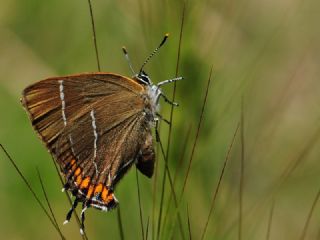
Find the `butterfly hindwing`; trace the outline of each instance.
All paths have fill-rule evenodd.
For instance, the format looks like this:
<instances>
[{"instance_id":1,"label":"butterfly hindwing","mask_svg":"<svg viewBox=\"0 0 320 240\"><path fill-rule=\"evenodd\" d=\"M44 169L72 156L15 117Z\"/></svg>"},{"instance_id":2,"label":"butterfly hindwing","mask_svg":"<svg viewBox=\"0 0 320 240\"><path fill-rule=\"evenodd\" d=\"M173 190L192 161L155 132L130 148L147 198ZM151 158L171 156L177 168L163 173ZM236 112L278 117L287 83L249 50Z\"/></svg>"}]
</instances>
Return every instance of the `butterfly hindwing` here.
<instances>
[{"instance_id":1,"label":"butterfly hindwing","mask_svg":"<svg viewBox=\"0 0 320 240\"><path fill-rule=\"evenodd\" d=\"M103 121L103 117L99 117L99 109L93 110L87 114L89 117L77 122L60 136L57 145L57 159L62 167L67 166L71 160L70 156L75 156L77 160L77 164L82 168L86 175L90 175L94 181L102 181L110 172L110 177L115 178L121 166L131 160L130 157L134 159L142 145L145 136L144 131L148 126L141 112L127 111L127 115L121 114L121 118L115 120L112 124L107 121ZM101 110L100 114L104 115Z\"/></svg>"}]
</instances>

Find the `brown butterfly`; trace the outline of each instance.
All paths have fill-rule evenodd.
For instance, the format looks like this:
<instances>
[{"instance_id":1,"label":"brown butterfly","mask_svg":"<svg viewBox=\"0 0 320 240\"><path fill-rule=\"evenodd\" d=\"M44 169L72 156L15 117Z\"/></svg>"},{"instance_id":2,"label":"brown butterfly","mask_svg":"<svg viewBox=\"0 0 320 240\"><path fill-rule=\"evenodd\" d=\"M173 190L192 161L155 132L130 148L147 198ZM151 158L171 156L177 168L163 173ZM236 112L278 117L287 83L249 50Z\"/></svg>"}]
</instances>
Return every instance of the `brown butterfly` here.
<instances>
[{"instance_id":1,"label":"brown butterfly","mask_svg":"<svg viewBox=\"0 0 320 240\"><path fill-rule=\"evenodd\" d=\"M143 70L144 66L165 42L168 36L167 34L160 44L146 60L137 75L133 70L127 51L123 48L125 56L134 75L132 78L127 77L112 73L97 72L50 78L38 82L26 88L23 92L22 103L28 113L34 128L60 167L62 173L66 179L65 189L71 191L75 198L73 205L67 215L65 223L69 221L73 212L79 201L84 204L81 212L82 224L81 232L83 232L84 212L89 206L106 211L115 208L118 202L113 193L115 187L118 182L131 166L135 164L139 171L148 177L152 177L155 159L152 134L151 130L161 118L159 112L159 100L161 96L169 103L177 105L167 99L160 89L161 85L182 79L178 78L163 81L155 85Z\"/></svg>"}]
</instances>

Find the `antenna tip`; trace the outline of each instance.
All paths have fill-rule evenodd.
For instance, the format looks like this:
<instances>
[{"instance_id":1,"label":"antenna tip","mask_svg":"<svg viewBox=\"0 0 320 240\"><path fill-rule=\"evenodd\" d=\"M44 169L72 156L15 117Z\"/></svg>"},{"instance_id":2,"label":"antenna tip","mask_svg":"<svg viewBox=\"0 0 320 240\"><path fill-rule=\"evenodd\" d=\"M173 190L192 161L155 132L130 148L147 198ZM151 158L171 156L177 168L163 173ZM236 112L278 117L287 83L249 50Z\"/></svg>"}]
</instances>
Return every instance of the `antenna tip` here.
<instances>
[{"instance_id":1,"label":"antenna tip","mask_svg":"<svg viewBox=\"0 0 320 240\"><path fill-rule=\"evenodd\" d=\"M122 49L125 55L126 54L127 56L127 51L125 46L122 46Z\"/></svg>"},{"instance_id":2,"label":"antenna tip","mask_svg":"<svg viewBox=\"0 0 320 240\"><path fill-rule=\"evenodd\" d=\"M169 33L166 33L163 39L158 48L160 48L166 41L169 35Z\"/></svg>"}]
</instances>

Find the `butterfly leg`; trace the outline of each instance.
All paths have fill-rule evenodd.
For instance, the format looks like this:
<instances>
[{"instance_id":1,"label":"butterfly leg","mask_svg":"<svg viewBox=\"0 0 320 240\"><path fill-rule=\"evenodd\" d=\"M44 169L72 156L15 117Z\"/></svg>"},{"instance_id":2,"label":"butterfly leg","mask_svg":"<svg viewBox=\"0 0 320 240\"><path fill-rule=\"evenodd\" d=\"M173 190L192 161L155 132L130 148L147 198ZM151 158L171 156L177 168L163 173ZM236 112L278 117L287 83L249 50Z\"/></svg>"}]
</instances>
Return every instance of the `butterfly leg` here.
<instances>
[{"instance_id":1,"label":"butterfly leg","mask_svg":"<svg viewBox=\"0 0 320 240\"><path fill-rule=\"evenodd\" d=\"M63 187L61 191L64 192L65 190L69 190L70 186L69 182L66 182Z\"/></svg>"},{"instance_id":2,"label":"butterfly leg","mask_svg":"<svg viewBox=\"0 0 320 240\"><path fill-rule=\"evenodd\" d=\"M159 119L163 121L169 125L171 125L171 122L168 120L162 117L163 116L158 113L156 113L156 115Z\"/></svg>"},{"instance_id":3,"label":"butterfly leg","mask_svg":"<svg viewBox=\"0 0 320 240\"><path fill-rule=\"evenodd\" d=\"M84 233L84 227L85 215L85 211L86 211L88 207L87 202L83 202L81 214L81 223L80 234L83 235Z\"/></svg>"},{"instance_id":4,"label":"butterfly leg","mask_svg":"<svg viewBox=\"0 0 320 240\"><path fill-rule=\"evenodd\" d=\"M156 119L155 124L155 135L157 144L159 141L160 143L160 138L158 129L159 125L159 121L160 120Z\"/></svg>"},{"instance_id":5,"label":"butterfly leg","mask_svg":"<svg viewBox=\"0 0 320 240\"><path fill-rule=\"evenodd\" d=\"M160 94L163 98L165 101L166 102L170 104L171 105L175 106L179 106L179 104L170 100L165 96L167 95L165 95L161 92Z\"/></svg>"},{"instance_id":6,"label":"butterfly leg","mask_svg":"<svg viewBox=\"0 0 320 240\"><path fill-rule=\"evenodd\" d=\"M79 202L78 198L76 198L73 203L72 206L68 212L66 216L66 219L63 224L67 224L70 220L73 212L77 206L78 204L78 200Z\"/></svg>"}]
</instances>

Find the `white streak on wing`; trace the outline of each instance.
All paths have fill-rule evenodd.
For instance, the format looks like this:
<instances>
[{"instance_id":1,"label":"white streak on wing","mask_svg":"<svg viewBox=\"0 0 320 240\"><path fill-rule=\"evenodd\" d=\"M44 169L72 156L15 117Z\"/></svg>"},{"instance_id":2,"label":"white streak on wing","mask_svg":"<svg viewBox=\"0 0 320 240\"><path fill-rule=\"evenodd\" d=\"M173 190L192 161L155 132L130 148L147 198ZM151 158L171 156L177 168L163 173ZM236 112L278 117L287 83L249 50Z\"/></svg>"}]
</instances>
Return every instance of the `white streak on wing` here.
<instances>
[{"instance_id":1,"label":"white streak on wing","mask_svg":"<svg viewBox=\"0 0 320 240\"><path fill-rule=\"evenodd\" d=\"M73 146L74 145L73 140L71 136L71 134L69 134L69 140L71 145L71 149L74 156L76 156Z\"/></svg>"},{"instance_id":2,"label":"white streak on wing","mask_svg":"<svg viewBox=\"0 0 320 240\"><path fill-rule=\"evenodd\" d=\"M67 121L65 113L65 106L64 91L63 80L59 80L60 85L59 87L60 95L61 105L62 113L62 117L64 124L65 127L67 125Z\"/></svg>"},{"instance_id":3,"label":"white streak on wing","mask_svg":"<svg viewBox=\"0 0 320 240\"><path fill-rule=\"evenodd\" d=\"M95 161L97 153L97 144L98 136L97 132L96 119L94 114L94 110L91 110L90 114L92 121L92 125L94 137L94 151L93 162L95 166L96 170L97 175L98 173L97 165Z\"/></svg>"},{"instance_id":4,"label":"white streak on wing","mask_svg":"<svg viewBox=\"0 0 320 240\"><path fill-rule=\"evenodd\" d=\"M132 159L130 160L126 163L120 168L119 172L125 168L129 165L136 161L138 159ZM113 180L115 180L118 175L116 173L115 176L114 175Z\"/></svg>"},{"instance_id":5,"label":"white streak on wing","mask_svg":"<svg viewBox=\"0 0 320 240\"><path fill-rule=\"evenodd\" d=\"M59 87L60 95L61 105L62 117L64 125L65 127L67 124L67 120L65 112L65 107L66 107L64 91L63 80L59 80L59 85L60 83ZM72 153L75 155L75 152L73 146L73 141L71 135L69 135L69 139L71 146Z\"/></svg>"}]
</instances>

